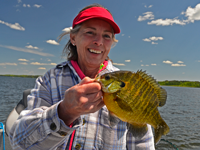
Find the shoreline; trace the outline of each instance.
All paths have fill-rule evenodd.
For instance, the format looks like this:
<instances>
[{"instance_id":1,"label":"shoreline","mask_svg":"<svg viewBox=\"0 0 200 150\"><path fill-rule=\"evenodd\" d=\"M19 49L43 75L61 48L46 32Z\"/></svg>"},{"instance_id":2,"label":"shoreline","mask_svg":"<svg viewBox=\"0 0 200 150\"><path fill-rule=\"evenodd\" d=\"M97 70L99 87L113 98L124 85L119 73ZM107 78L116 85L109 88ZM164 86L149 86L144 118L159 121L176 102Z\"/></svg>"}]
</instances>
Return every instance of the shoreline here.
<instances>
[{"instance_id":1,"label":"shoreline","mask_svg":"<svg viewBox=\"0 0 200 150\"><path fill-rule=\"evenodd\" d=\"M0 76L13 77L17 77L30 78L36 78L42 75L16 75L6 74L4 75L0 75Z\"/></svg>"},{"instance_id":2,"label":"shoreline","mask_svg":"<svg viewBox=\"0 0 200 150\"><path fill-rule=\"evenodd\" d=\"M200 88L200 82L198 81L183 81L173 80L169 81L167 80L165 81L158 81L158 85L159 84L162 86L168 86L183 87L189 87L196 88Z\"/></svg>"},{"instance_id":3,"label":"shoreline","mask_svg":"<svg viewBox=\"0 0 200 150\"><path fill-rule=\"evenodd\" d=\"M198 81L186 81L172 80L168 81L170 80L166 80L164 81L157 81L160 86L168 86L183 87L187 87L200 88L200 82ZM11 77L15 77L30 78L37 78L42 75L18 75L6 74L4 75L0 75L1 76Z\"/></svg>"}]
</instances>

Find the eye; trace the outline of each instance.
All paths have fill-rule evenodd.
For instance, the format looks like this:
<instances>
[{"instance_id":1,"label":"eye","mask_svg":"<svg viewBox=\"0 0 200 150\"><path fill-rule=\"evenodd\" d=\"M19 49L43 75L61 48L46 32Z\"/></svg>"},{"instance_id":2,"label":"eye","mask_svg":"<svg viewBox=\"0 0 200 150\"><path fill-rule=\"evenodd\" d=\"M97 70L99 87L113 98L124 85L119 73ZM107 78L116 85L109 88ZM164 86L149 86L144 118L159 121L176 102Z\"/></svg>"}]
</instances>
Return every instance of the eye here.
<instances>
[{"instance_id":1,"label":"eye","mask_svg":"<svg viewBox=\"0 0 200 150\"><path fill-rule=\"evenodd\" d=\"M85 32L89 35L92 35L95 34L91 31L90 31Z\"/></svg>"},{"instance_id":2,"label":"eye","mask_svg":"<svg viewBox=\"0 0 200 150\"><path fill-rule=\"evenodd\" d=\"M105 78L105 80L109 80L110 78L110 76L106 75Z\"/></svg>"},{"instance_id":3,"label":"eye","mask_svg":"<svg viewBox=\"0 0 200 150\"><path fill-rule=\"evenodd\" d=\"M111 37L110 35L106 34L103 36L108 39L112 38Z\"/></svg>"},{"instance_id":4,"label":"eye","mask_svg":"<svg viewBox=\"0 0 200 150\"><path fill-rule=\"evenodd\" d=\"M123 82L122 81L120 87L125 87L125 83Z\"/></svg>"}]
</instances>

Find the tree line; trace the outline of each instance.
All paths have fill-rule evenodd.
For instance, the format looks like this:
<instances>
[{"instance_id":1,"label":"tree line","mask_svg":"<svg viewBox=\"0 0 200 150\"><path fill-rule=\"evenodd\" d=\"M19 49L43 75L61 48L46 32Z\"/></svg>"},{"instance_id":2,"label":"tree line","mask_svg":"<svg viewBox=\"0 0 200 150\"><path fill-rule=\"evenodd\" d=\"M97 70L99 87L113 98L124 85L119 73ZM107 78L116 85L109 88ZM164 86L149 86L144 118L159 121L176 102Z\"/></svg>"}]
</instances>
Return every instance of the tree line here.
<instances>
[{"instance_id":1,"label":"tree line","mask_svg":"<svg viewBox=\"0 0 200 150\"><path fill-rule=\"evenodd\" d=\"M40 76L41 75L15 75L8 74L4 75L0 75L1 76L15 77L19 77L30 78L36 78Z\"/></svg>"},{"instance_id":2,"label":"tree line","mask_svg":"<svg viewBox=\"0 0 200 150\"><path fill-rule=\"evenodd\" d=\"M200 85L200 82L198 81L180 81L174 80L170 81L167 80L163 81L159 81L157 82L161 85L174 86L190 87L198 87L199 89Z\"/></svg>"}]
</instances>

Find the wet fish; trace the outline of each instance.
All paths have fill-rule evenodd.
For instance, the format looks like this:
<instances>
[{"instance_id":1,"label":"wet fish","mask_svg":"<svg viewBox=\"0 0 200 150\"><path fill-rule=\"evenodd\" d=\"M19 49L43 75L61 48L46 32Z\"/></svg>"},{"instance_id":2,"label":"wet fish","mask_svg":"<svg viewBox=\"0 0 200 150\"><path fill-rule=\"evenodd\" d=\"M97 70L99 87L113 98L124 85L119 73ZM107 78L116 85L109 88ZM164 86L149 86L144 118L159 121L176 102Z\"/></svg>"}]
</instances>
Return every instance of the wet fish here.
<instances>
[{"instance_id":1,"label":"wet fish","mask_svg":"<svg viewBox=\"0 0 200 150\"><path fill-rule=\"evenodd\" d=\"M104 74L97 77L96 80L101 83L103 94L103 99L106 106L112 115L117 116L121 120L128 123L129 129L135 137L137 132L137 135L142 137L148 131L147 124L150 124L154 129L154 142L157 143L160 139L162 135L166 135L170 130L168 126L165 122L160 115L157 107L160 107L165 105L167 97L167 92L156 82L154 78L149 75L144 71L140 70L135 73L128 71L117 71L109 73Z\"/></svg>"}]
</instances>

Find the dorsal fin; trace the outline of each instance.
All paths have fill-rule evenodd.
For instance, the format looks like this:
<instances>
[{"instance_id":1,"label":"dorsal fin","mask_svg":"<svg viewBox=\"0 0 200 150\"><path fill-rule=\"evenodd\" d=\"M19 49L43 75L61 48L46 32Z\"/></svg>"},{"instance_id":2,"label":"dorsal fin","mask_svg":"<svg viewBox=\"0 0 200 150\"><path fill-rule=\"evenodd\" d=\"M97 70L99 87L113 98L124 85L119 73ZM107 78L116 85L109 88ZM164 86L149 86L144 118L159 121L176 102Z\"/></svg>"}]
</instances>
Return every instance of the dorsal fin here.
<instances>
[{"instance_id":1,"label":"dorsal fin","mask_svg":"<svg viewBox=\"0 0 200 150\"><path fill-rule=\"evenodd\" d=\"M167 97L167 92L161 87L159 85L154 78L146 73L146 71L139 70L135 73L137 74L145 80L154 88L156 93L157 93L158 97L159 105L161 107L165 105Z\"/></svg>"}]
</instances>

